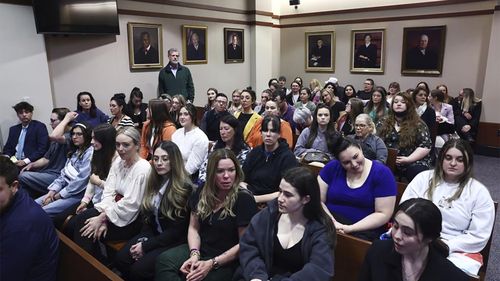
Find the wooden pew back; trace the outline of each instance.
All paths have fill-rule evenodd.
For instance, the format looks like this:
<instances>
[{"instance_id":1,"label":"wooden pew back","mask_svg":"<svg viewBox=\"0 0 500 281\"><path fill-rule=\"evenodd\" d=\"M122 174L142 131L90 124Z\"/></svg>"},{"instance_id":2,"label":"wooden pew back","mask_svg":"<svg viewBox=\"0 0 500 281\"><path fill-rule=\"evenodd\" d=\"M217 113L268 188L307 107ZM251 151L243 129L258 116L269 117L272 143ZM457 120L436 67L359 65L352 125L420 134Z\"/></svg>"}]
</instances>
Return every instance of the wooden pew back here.
<instances>
[{"instance_id":1,"label":"wooden pew back","mask_svg":"<svg viewBox=\"0 0 500 281\"><path fill-rule=\"evenodd\" d=\"M335 275L332 281L358 281L358 275L360 271L366 254L372 243L347 234L337 233L337 244L335 250Z\"/></svg>"},{"instance_id":2,"label":"wooden pew back","mask_svg":"<svg viewBox=\"0 0 500 281\"><path fill-rule=\"evenodd\" d=\"M485 247L481 252L481 253L483 257L483 263L484 263L480 270L479 274L480 278L481 281L485 280L485 277L488 265L489 259L489 254L493 238L494 229L493 227L491 235L486 246ZM496 218L498 209L498 202L494 202L495 216L495 220L496 222Z\"/></svg>"},{"instance_id":3,"label":"wooden pew back","mask_svg":"<svg viewBox=\"0 0 500 281\"><path fill-rule=\"evenodd\" d=\"M60 254L58 270L58 281L77 281L81 280L104 281L123 281L123 279L109 269L59 231L57 230L60 241Z\"/></svg>"}]
</instances>

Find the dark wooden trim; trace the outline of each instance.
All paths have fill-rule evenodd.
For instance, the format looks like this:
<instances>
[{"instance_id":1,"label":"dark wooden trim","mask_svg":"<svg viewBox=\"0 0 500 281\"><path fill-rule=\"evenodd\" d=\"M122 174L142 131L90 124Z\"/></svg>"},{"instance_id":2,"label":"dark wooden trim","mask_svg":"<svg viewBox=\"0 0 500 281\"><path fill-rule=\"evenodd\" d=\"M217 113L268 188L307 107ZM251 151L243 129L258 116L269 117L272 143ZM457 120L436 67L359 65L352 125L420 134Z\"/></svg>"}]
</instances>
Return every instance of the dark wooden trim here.
<instances>
[{"instance_id":1,"label":"dark wooden trim","mask_svg":"<svg viewBox=\"0 0 500 281\"><path fill-rule=\"evenodd\" d=\"M179 1L169 0L133 0L136 2L141 2L159 4L182 7L199 9L215 11L232 13L241 14L247 14L248 12L249 11L237 9L224 7L223 7L208 5L195 3L191 3Z\"/></svg>"},{"instance_id":2,"label":"dark wooden trim","mask_svg":"<svg viewBox=\"0 0 500 281\"><path fill-rule=\"evenodd\" d=\"M83 280L106 281L123 281L123 279L113 272L67 237L59 231L56 231L60 240L59 246L60 250L60 260L58 270L58 280Z\"/></svg>"},{"instance_id":3,"label":"dark wooden trim","mask_svg":"<svg viewBox=\"0 0 500 281\"><path fill-rule=\"evenodd\" d=\"M32 5L32 1L30 0L0 0L0 3L10 4L14 4L21 5L30 6Z\"/></svg>"},{"instance_id":4,"label":"dark wooden trim","mask_svg":"<svg viewBox=\"0 0 500 281\"><path fill-rule=\"evenodd\" d=\"M145 16L149 17L168 18L188 20L198 21L211 22L238 24L246 25L251 24L247 21L241 20L236 20L216 18L207 17L193 16L176 14L162 13L155 12L141 11L122 9L118 9L118 13L121 14L128 15Z\"/></svg>"},{"instance_id":5,"label":"dark wooden trim","mask_svg":"<svg viewBox=\"0 0 500 281\"><path fill-rule=\"evenodd\" d=\"M275 27L275 24L274 24L270 22L254 21L249 21L248 23L249 25L264 26L271 27Z\"/></svg>"},{"instance_id":6,"label":"dark wooden trim","mask_svg":"<svg viewBox=\"0 0 500 281\"><path fill-rule=\"evenodd\" d=\"M271 12L255 10L254 10L247 11L247 14L254 15L258 15L265 16L274 17L274 14Z\"/></svg>"},{"instance_id":7,"label":"dark wooden trim","mask_svg":"<svg viewBox=\"0 0 500 281\"><path fill-rule=\"evenodd\" d=\"M500 148L498 147L494 147L477 144L473 146L474 150L474 153L477 154L485 156L492 157L500 158Z\"/></svg>"},{"instance_id":8,"label":"dark wooden trim","mask_svg":"<svg viewBox=\"0 0 500 281\"><path fill-rule=\"evenodd\" d=\"M476 11L457 12L451 13L429 14L424 15L402 16L392 17L376 18L356 19L327 21L317 22L312 22L292 24L283 24L279 25L280 28L284 28L305 27L310 26L333 25L349 24L360 23L369 23L378 22L397 21L417 20L430 19L442 18L457 17L463 17L468 16L487 15L495 13L493 10L478 10Z\"/></svg>"},{"instance_id":9,"label":"dark wooden trim","mask_svg":"<svg viewBox=\"0 0 500 281\"><path fill-rule=\"evenodd\" d=\"M485 146L489 146L493 147L500 148L500 124L498 123L484 122L480 122L479 124L478 133L476 141L476 144Z\"/></svg>"},{"instance_id":10,"label":"dark wooden trim","mask_svg":"<svg viewBox=\"0 0 500 281\"><path fill-rule=\"evenodd\" d=\"M239 14L252 15L274 16L275 15L271 12L255 10L245 10L216 6L202 4L185 2L172 0L135 0L133 1L140 2L158 4L181 7L208 10L222 12Z\"/></svg>"},{"instance_id":11,"label":"dark wooden trim","mask_svg":"<svg viewBox=\"0 0 500 281\"><path fill-rule=\"evenodd\" d=\"M496 11L500 11L500 5L496 5L498 6L495 6L494 10Z\"/></svg>"},{"instance_id":12,"label":"dark wooden trim","mask_svg":"<svg viewBox=\"0 0 500 281\"><path fill-rule=\"evenodd\" d=\"M306 13L296 14L282 15L277 18L281 19L309 17L310 17L351 13L358 13L379 11L383 11L405 9L440 6L445 5L458 4L474 2L482 2L488 0L475 0L471 1L465 0L449 0L445 1L428 2L420 3L414 3L395 5L380 6L374 7L362 8L358 8L338 10L333 10L327 11Z\"/></svg>"}]
</instances>

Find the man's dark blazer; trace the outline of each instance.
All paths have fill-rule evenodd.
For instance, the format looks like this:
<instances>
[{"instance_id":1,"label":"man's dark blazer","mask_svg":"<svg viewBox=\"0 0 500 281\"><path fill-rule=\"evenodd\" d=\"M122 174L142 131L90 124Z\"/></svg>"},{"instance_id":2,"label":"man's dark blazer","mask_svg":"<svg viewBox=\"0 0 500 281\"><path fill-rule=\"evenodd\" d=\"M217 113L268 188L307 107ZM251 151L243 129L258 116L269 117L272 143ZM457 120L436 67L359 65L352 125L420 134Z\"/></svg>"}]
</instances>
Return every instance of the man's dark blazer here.
<instances>
[{"instance_id":1,"label":"man's dark blazer","mask_svg":"<svg viewBox=\"0 0 500 281\"><path fill-rule=\"evenodd\" d=\"M144 47L141 47L135 54L134 59L134 63L137 64L146 64L159 63L159 54L157 50L152 46L151 45L149 51L145 51Z\"/></svg>"},{"instance_id":2,"label":"man's dark blazer","mask_svg":"<svg viewBox=\"0 0 500 281\"><path fill-rule=\"evenodd\" d=\"M427 48L425 52L425 56L421 51L419 47L413 48L408 51L406 55L406 69L421 69L425 70L429 69L433 70L438 68L438 55L434 50Z\"/></svg>"},{"instance_id":3,"label":"man's dark blazer","mask_svg":"<svg viewBox=\"0 0 500 281\"><path fill-rule=\"evenodd\" d=\"M242 49L240 45L236 44L236 47L233 47L233 44L229 44L228 46L227 44L227 59L243 59L242 54Z\"/></svg>"},{"instance_id":4,"label":"man's dark blazer","mask_svg":"<svg viewBox=\"0 0 500 281\"><path fill-rule=\"evenodd\" d=\"M32 120L29 124L26 134L25 138L24 149L24 156L33 162L44 156L48 148L49 142L48 136L48 132L45 124L35 120ZM19 124L14 126L10 127L7 141L5 145L3 153L10 157L16 155L16 148L20 134L23 126ZM22 158L17 160L23 160Z\"/></svg>"},{"instance_id":5,"label":"man's dark blazer","mask_svg":"<svg viewBox=\"0 0 500 281\"><path fill-rule=\"evenodd\" d=\"M192 44L188 45L187 50L187 59L190 60L204 60L206 59L205 50L205 46L201 43L199 43L198 49L195 49L194 45Z\"/></svg>"}]
</instances>

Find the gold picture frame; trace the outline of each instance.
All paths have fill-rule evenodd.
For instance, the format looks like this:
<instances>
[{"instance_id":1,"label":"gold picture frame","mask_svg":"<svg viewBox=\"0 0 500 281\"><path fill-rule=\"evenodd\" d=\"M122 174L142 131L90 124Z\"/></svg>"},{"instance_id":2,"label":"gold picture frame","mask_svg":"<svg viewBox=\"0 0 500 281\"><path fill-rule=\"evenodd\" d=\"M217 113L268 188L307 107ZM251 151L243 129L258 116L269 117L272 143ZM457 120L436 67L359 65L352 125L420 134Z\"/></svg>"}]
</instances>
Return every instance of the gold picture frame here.
<instances>
[{"instance_id":1,"label":"gold picture frame","mask_svg":"<svg viewBox=\"0 0 500 281\"><path fill-rule=\"evenodd\" d=\"M352 73L384 73L385 57L385 29L366 29L362 30L351 30L351 48L350 71Z\"/></svg>"},{"instance_id":2,"label":"gold picture frame","mask_svg":"<svg viewBox=\"0 0 500 281\"><path fill-rule=\"evenodd\" d=\"M305 71L310 72L334 72L335 59L335 35L334 31L324 31L320 32L305 32Z\"/></svg>"},{"instance_id":3,"label":"gold picture frame","mask_svg":"<svg viewBox=\"0 0 500 281\"><path fill-rule=\"evenodd\" d=\"M128 22L127 25L128 45L129 59L130 70L158 69L163 67L163 51L162 28L161 24L140 23L132 22Z\"/></svg>"},{"instance_id":4,"label":"gold picture frame","mask_svg":"<svg viewBox=\"0 0 500 281\"><path fill-rule=\"evenodd\" d=\"M208 26L184 25L183 24L182 29L183 61L184 64L208 64L208 54L207 50L208 38L207 34Z\"/></svg>"}]
</instances>

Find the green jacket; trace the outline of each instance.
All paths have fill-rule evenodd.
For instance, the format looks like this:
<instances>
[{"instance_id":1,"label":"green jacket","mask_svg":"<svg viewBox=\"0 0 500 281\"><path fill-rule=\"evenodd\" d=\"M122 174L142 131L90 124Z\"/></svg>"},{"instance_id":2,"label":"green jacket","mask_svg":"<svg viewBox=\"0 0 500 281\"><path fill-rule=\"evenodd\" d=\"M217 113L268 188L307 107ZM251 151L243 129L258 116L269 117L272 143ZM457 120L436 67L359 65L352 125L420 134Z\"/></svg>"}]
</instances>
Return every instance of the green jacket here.
<instances>
[{"instance_id":1,"label":"green jacket","mask_svg":"<svg viewBox=\"0 0 500 281\"><path fill-rule=\"evenodd\" d=\"M171 70L171 65L167 63L167 66L162 69L159 74L159 95L165 93L171 96L179 94L183 96L188 100L192 102L194 101L195 90L192 78L190 71L187 67L178 64L178 69L175 77Z\"/></svg>"}]
</instances>

